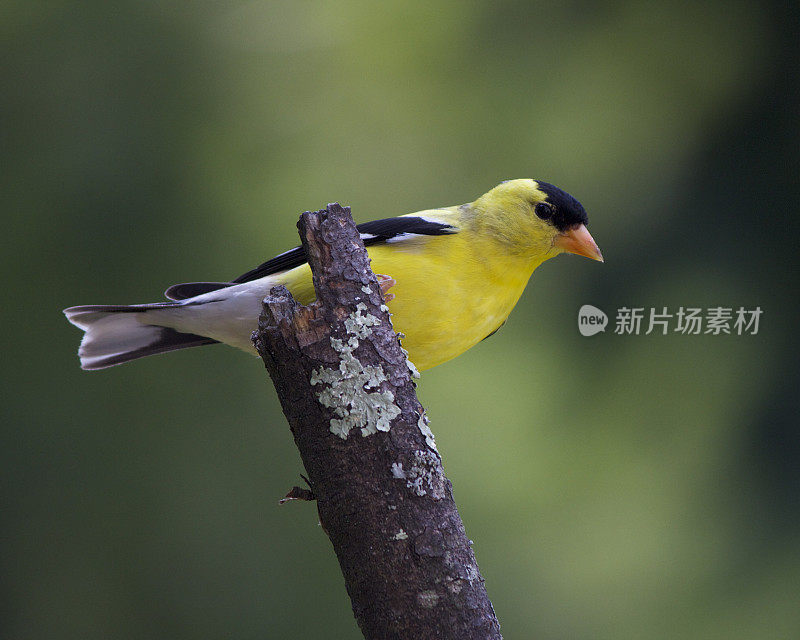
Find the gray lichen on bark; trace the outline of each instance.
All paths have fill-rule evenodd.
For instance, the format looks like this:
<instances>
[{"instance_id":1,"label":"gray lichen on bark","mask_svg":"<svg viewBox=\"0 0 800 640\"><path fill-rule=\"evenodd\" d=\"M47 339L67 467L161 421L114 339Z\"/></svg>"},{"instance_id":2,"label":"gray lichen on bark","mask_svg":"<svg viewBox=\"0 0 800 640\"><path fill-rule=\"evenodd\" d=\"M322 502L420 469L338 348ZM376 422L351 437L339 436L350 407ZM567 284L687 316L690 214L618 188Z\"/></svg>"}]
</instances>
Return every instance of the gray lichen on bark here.
<instances>
[{"instance_id":1,"label":"gray lichen on bark","mask_svg":"<svg viewBox=\"0 0 800 640\"><path fill-rule=\"evenodd\" d=\"M347 340L330 337L331 346L340 356L338 368L321 367L312 372L311 385L325 385L316 395L321 404L332 409L336 417L331 418L330 431L345 440L353 428L360 428L363 437L382 431L389 431L392 421L402 410L395 404L393 391L368 391L379 387L387 378L382 365L363 365L353 353L359 345L359 340L367 338L372 334L372 327L379 325L382 321L368 312L364 302L358 302L355 311L344 320ZM368 287L362 287L362 291L372 293Z\"/></svg>"}]
</instances>

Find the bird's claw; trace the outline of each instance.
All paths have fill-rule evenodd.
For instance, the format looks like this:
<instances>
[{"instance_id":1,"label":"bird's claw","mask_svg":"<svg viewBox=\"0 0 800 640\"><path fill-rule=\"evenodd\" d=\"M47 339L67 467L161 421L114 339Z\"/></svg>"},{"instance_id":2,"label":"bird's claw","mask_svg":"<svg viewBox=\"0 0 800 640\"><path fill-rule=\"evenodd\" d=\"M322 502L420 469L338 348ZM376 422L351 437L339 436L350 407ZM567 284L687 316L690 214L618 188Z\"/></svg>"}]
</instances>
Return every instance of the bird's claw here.
<instances>
[{"instance_id":1,"label":"bird's claw","mask_svg":"<svg viewBox=\"0 0 800 640\"><path fill-rule=\"evenodd\" d=\"M387 275L379 274L375 274L385 303L389 302L395 298L394 294L389 292L389 289L397 284L393 278Z\"/></svg>"}]
</instances>

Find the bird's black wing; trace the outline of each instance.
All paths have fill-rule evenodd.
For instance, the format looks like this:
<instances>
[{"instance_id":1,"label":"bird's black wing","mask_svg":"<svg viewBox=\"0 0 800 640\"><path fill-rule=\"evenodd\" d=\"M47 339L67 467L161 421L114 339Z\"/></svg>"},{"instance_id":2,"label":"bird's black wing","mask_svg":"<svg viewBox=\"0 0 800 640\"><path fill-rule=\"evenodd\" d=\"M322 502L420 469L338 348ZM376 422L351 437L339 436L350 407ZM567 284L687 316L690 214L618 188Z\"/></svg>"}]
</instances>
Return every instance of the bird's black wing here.
<instances>
[{"instance_id":1,"label":"bird's black wing","mask_svg":"<svg viewBox=\"0 0 800 640\"><path fill-rule=\"evenodd\" d=\"M366 246L393 241L399 241L415 235L427 235L431 236L457 233L459 229L448 224L415 216L403 216L377 220L357 225L362 240ZM234 285L249 282L302 265L308 261L303 247L295 247L263 263L229 282L209 282L183 283L170 287L165 293L166 297L175 300L182 300Z\"/></svg>"},{"instance_id":2,"label":"bird's black wing","mask_svg":"<svg viewBox=\"0 0 800 640\"><path fill-rule=\"evenodd\" d=\"M392 240L400 240L401 236L420 235L442 235L456 233L458 229L448 224L413 216L403 216L372 221L357 225L358 230L365 245L370 246ZM302 247L296 247L291 250L277 256L233 280L235 284L248 282L302 265L307 262L306 254Z\"/></svg>"},{"instance_id":3,"label":"bird's black wing","mask_svg":"<svg viewBox=\"0 0 800 640\"><path fill-rule=\"evenodd\" d=\"M459 232L457 228L445 223L416 216L404 216L378 220L356 225L364 244L368 246L393 239L399 239L400 236L409 235L445 235Z\"/></svg>"},{"instance_id":4,"label":"bird's black wing","mask_svg":"<svg viewBox=\"0 0 800 640\"><path fill-rule=\"evenodd\" d=\"M307 261L306 254L302 247L297 247L280 254L232 280L231 283L238 284L252 281L302 265Z\"/></svg>"}]
</instances>

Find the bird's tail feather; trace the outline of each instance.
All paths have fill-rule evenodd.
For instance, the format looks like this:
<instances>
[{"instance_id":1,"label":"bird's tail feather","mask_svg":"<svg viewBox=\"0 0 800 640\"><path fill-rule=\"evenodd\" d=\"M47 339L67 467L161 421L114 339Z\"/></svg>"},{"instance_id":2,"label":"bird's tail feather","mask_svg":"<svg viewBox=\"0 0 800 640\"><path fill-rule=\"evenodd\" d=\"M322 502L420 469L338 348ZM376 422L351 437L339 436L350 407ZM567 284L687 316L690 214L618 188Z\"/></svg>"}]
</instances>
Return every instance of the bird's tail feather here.
<instances>
[{"instance_id":1,"label":"bird's tail feather","mask_svg":"<svg viewBox=\"0 0 800 640\"><path fill-rule=\"evenodd\" d=\"M158 303L150 305L93 305L72 307L64 310L65 315L71 323L85 331L79 350L81 367L86 370L102 369L143 357L175 350L218 342L213 339L189 333L183 333L171 328L146 323L144 319L149 309L177 306L169 303Z\"/></svg>"}]
</instances>

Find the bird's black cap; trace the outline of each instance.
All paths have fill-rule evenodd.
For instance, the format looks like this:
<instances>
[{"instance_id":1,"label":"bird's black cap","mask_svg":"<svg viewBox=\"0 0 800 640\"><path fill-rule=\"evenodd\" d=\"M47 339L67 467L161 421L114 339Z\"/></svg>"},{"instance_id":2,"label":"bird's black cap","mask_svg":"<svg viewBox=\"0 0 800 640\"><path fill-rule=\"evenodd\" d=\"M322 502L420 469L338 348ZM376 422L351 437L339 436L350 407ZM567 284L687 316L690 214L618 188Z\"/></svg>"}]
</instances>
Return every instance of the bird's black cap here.
<instances>
[{"instance_id":1,"label":"bird's black cap","mask_svg":"<svg viewBox=\"0 0 800 640\"><path fill-rule=\"evenodd\" d=\"M584 208L579 201L564 191L551 184L537 180L538 188L547 195L547 201L555 207L555 212L551 219L552 224L561 232L580 224L588 224L588 216Z\"/></svg>"}]
</instances>

